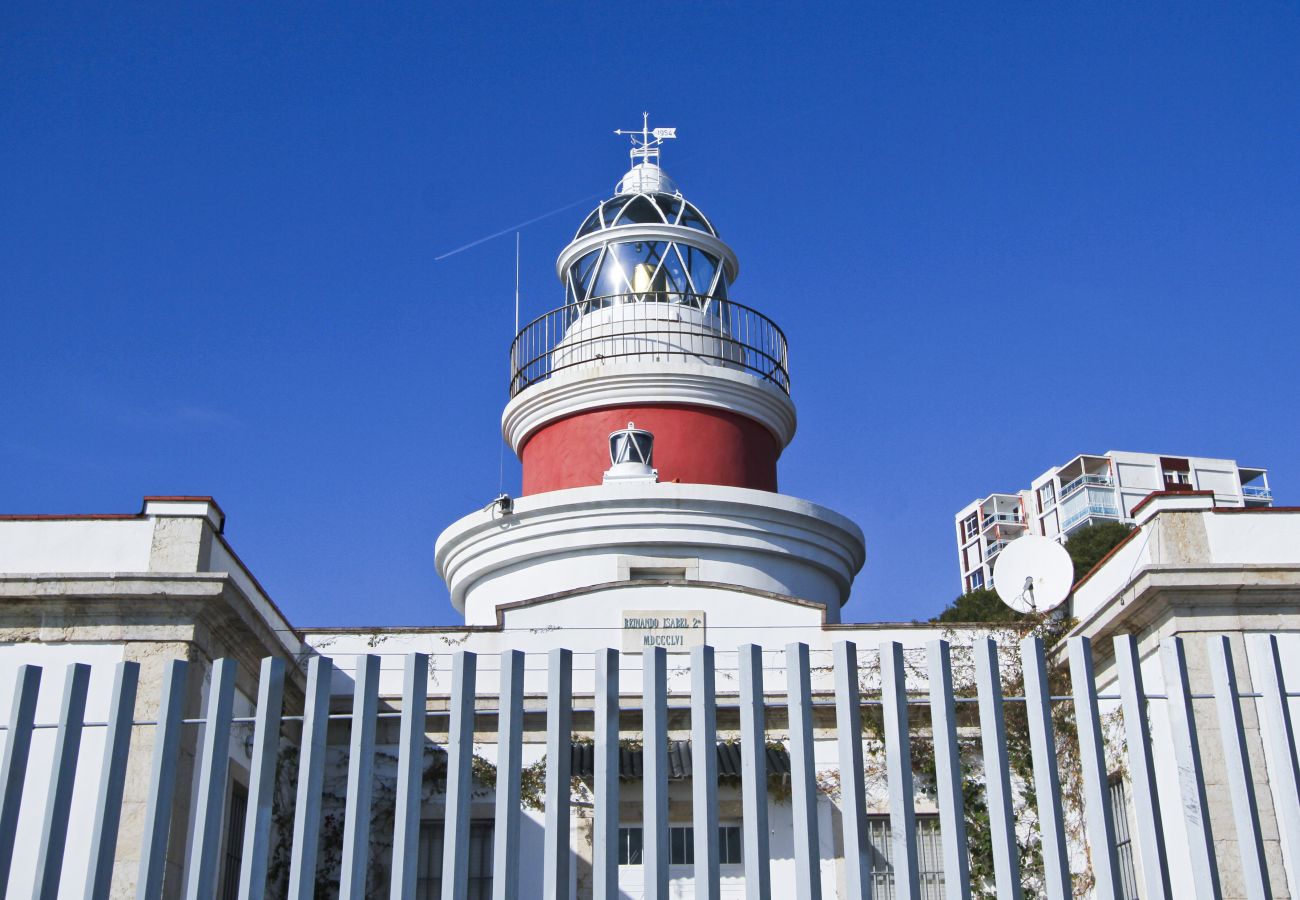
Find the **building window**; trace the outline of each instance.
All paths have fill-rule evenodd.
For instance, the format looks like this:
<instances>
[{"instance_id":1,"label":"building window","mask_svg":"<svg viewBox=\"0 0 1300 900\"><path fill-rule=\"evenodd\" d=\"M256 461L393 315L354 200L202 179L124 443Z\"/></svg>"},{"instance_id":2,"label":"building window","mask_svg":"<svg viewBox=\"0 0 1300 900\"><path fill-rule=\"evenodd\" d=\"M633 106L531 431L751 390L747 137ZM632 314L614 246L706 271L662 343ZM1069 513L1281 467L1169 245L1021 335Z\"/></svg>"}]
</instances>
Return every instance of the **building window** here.
<instances>
[{"instance_id":1,"label":"building window","mask_svg":"<svg viewBox=\"0 0 1300 900\"><path fill-rule=\"evenodd\" d=\"M984 587L984 575L982 570L977 570L968 577L968 591L976 590Z\"/></svg>"},{"instance_id":2,"label":"building window","mask_svg":"<svg viewBox=\"0 0 1300 900\"><path fill-rule=\"evenodd\" d=\"M694 865L694 831L692 826L671 826L669 830L669 865ZM643 828L635 826L619 828L618 849L618 865L643 865ZM742 847L743 843L741 827L737 825L721 825L719 829L719 864L724 865L739 865L743 863Z\"/></svg>"},{"instance_id":3,"label":"building window","mask_svg":"<svg viewBox=\"0 0 1300 900\"><path fill-rule=\"evenodd\" d=\"M918 816L916 818L918 876L921 900L944 900L944 880L942 864L942 848L938 816ZM885 816L869 816L868 821L868 837L871 849L871 872L873 896L885 900L892 900L896 897L892 850L892 833L889 818Z\"/></svg>"},{"instance_id":4,"label":"building window","mask_svg":"<svg viewBox=\"0 0 1300 900\"><path fill-rule=\"evenodd\" d=\"M228 805L227 825L224 843L225 851L221 866L220 889L217 895L220 900L235 900L238 896L239 878L243 846L243 840L247 814L248 794L247 788L237 782L232 782Z\"/></svg>"},{"instance_id":5,"label":"building window","mask_svg":"<svg viewBox=\"0 0 1300 900\"><path fill-rule=\"evenodd\" d=\"M642 842L643 832L641 827L620 827L618 837L618 864L622 866L643 865L642 850Z\"/></svg>"},{"instance_id":6,"label":"building window","mask_svg":"<svg viewBox=\"0 0 1300 900\"><path fill-rule=\"evenodd\" d=\"M444 825L442 821L421 822L419 838L416 900L438 900L441 896L444 847ZM494 824L490 821L470 823L468 861L465 897L469 900L490 900L492 889L492 871Z\"/></svg>"},{"instance_id":7,"label":"building window","mask_svg":"<svg viewBox=\"0 0 1300 900\"><path fill-rule=\"evenodd\" d=\"M1050 482L1041 487L1038 492L1038 497L1040 505L1040 510L1044 508L1049 507L1055 502L1055 491L1054 484Z\"/></svg>"},{"instance_id":8,"label":"building window","mask_svg":"<svg viewBox=\"0 0 1300 900\"><path fill-rule=\"evenodd\" d=\"M979 532L979 519L978 512L967 517L963 522L963 532L966 540L972 539Z\"/></svg>"},{"instance_id":9,"label":"building window","mask_svg":"<svg viewBox=\"0 0 1300 900\"><path fill-rule=\"evenodd\" d=\"M1114 828L1116 854L1118 865L1123 900L1140 900L1138 891L1134 849L1129 826L1127 788L1122 776L1112 775L1109 786L1109 799Z\"/></svg>"}]
</instances>

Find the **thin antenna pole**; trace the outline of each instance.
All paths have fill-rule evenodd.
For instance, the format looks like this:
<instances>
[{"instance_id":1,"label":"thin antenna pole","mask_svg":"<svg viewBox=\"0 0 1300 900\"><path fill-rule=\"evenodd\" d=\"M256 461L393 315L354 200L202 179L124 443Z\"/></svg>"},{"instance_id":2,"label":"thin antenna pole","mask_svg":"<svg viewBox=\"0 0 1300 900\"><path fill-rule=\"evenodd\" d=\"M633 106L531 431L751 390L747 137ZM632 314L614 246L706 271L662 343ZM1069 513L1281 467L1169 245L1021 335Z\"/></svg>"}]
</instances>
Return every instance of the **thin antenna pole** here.
<instances>
[{"instance_id":1,"label":"thin antenna pole","mask_svg":"<svg viewBox=\"0 0 1300 900\"><path fill-rule=\"evenodd\" d=\"M515 302L514 333L516 337L519 332L519 327L520 293L519 289L520 277L520 232L516 230L516 255L515 278Z\"/></svg>"}]
</instances>

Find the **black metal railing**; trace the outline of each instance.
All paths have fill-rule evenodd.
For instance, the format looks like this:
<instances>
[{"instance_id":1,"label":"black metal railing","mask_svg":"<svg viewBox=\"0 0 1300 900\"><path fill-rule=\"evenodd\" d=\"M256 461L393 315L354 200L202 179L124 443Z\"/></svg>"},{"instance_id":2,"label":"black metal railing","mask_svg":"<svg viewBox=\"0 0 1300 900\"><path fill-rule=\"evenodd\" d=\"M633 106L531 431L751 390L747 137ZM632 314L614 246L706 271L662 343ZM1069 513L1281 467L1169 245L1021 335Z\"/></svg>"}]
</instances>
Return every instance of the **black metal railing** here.
<instances>
[{"instance_id":1,"label":"black metal railing","mask_svg":"<svg viewBox=\"0 0 1300 900\"><path fill-rule=\"evenodd\" d=\"M746 371L772 382L789 394L788 350L785 335L775 323L753 309L734 301L695 294L659 291L606 296L572 304L545 313L523 327L512 343L510 354L510 397L564 369L604 364L608 362L690 360Z\"/></svg>"}]
</instances>

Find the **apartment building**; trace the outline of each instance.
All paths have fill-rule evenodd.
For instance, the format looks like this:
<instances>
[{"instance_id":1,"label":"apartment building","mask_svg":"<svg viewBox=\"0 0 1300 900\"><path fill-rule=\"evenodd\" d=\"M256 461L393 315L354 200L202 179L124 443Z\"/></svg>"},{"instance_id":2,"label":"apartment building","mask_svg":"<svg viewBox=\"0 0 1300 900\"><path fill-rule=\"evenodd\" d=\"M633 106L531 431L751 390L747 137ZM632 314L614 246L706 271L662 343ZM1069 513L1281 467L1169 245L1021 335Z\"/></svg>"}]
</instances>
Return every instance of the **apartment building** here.
<instances>
[{"instance_id":1,"label":"apartment building","mask_svg":"<svg viewBox=\"0 0 1300 900\"><path fill-rule=\"evenodd\" d=\"M1008 542L1026 533L1051 537L1064 542L1072 532L1088 524L1107 521L1133 523L1133 508L1153 491L1212 491L1217 507L1258 508L1272 506L1272 494L1266 469L1239 466L1235 460L1116 451L1099 455L1081 454L1035 478L1028 489L1013 493L995 493L966 505L955 516L955 532L963 592L992 586L994 563Z\"/></svg>"}]
</instances>

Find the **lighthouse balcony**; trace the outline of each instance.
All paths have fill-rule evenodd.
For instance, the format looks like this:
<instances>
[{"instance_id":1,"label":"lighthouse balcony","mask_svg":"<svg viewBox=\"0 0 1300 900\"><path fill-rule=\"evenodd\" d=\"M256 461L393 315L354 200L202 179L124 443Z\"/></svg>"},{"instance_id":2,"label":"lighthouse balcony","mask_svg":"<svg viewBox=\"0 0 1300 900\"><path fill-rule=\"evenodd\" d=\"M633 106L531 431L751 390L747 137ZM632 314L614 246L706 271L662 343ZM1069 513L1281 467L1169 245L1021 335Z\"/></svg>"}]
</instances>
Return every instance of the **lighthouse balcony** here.
<instances>
[{"instance_id":1,"label":"lighthouse balcony","mask_svg":"<svg viewBox=\"0 0 1300 900\"><path fill-rule=\"evenodd\" d=\"M652 290L639 293L613 294L568 304L536 318L519 332L511 347L510 397L563 371L618 363L691 362L723 367L755 375L789 394L788 352L785 335L773 321L749 307L731 300L692 293Z\"/></svg>"}]
</instances>

